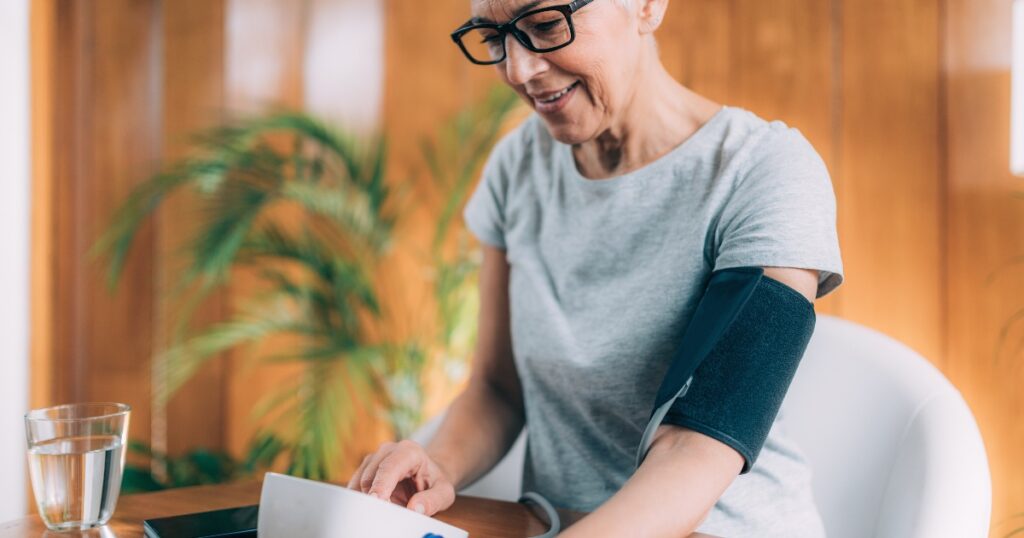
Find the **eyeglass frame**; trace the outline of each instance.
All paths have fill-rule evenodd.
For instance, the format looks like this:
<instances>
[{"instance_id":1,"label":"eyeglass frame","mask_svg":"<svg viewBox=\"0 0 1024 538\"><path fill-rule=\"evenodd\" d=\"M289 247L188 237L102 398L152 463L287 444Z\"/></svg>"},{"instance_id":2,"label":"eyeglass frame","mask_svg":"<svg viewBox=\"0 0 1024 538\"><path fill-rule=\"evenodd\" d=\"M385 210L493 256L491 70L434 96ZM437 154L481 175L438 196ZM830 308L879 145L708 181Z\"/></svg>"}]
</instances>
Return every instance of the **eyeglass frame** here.
<instances>
[{"instance_id":1,"label":"eyeglass frame","mask_svg":"<svg viewBox=\"0 0 1024 538\"><path fill-rule=\"evenodd\" d=\"M493 65L501 63L507 59L506 37L511 34L519 43L532 52L541 53L553 52L569 45L574 42L576 36L572 15L595 0L574 0L568 4L539 8L522 13L504 24L490 23L474 23L471 19L451 33L451 37L470 61L478 65ZM521 19L546 11L556 11L561 12L569 26L570 38L564 43L553 47L540 49L533 46L527 37L522 35L515 25ZM480 61L474 58L462 42L462 37L471 31L480 28L496 30L501 38L502 48L502 55L500 59L488 61Z\"/></svg>"}]
</instances>

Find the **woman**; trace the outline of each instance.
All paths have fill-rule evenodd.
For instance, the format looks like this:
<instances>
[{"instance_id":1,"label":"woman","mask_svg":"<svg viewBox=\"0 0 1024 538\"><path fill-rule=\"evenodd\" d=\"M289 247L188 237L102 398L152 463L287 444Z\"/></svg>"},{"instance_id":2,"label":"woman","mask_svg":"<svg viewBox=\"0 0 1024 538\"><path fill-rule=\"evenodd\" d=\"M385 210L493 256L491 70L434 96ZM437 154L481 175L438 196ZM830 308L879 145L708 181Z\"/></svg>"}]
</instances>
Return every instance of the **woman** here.
<instances>
[{"instance_id":1,"label":"woman","mask_svg":"<svg viewBox=\"0 0 1024 538\"><path fill-rule=\"evenodd\" d=\"M674 345L689 321L712 271L734 267L764 267L764 275L795 290L811 302L838 287L843 277L835 226L835 200L825 165L798 131L699 96L672 79L660 62L654 37L669 0L472 0L473 19L452 34L471 62L494 65L503 78L536 112L497 145L465 210L466 223L484 244L478 343L470 382L451 407L435 438L424 448L410 441L386 444L363 461L348 485L430 515L450 507L456 492L487 472L506 452L527 422L530 430L523 489L539 492L558 506L592 512L562 536L683 536L695 530L726 536L822 536L823 529L811 496L807 464L776 421L754 466L740 477L744 457L724 442L683 427L662 423L643 465L634 470L634 454Z\"/></svg>"}]
</instances>

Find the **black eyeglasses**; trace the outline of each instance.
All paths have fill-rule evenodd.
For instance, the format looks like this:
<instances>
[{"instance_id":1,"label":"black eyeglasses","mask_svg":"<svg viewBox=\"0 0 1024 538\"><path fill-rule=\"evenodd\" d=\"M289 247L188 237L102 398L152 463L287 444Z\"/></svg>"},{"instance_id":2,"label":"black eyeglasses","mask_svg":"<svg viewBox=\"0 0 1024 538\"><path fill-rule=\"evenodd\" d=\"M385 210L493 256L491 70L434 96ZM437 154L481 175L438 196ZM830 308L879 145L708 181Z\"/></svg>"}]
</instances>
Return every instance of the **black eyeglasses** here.
<instances>
[{"instance_id":1,"label":"black eyeglasses","mask_svg":"<svg viewBox=\"0 0 1024 538\"><path fill-rule=\"evenodd\" d=\"M540 53L549 52L568 46L575 38L575 31L572 22L572 14L595 0L576 0L568 4L527 11L504 24L467 22L452 33L451 37L471 62L481 65L498 64L506 59L506 35L511 34L528 50Z\"/></svg>"}]
</instances>

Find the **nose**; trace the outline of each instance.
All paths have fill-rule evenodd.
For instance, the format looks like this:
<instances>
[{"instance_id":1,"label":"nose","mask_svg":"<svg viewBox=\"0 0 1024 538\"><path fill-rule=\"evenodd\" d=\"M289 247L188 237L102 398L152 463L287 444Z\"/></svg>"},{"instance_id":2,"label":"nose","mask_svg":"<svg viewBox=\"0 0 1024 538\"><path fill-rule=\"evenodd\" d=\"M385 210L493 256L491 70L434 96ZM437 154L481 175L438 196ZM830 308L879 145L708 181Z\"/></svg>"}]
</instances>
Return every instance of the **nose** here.
<instances>
[{"instance_id":1,"label":"nose","mask_svg":"<svg viewBox=\"0 0 1024 538\"><path fill-rule=\"evenodd\" d=\"M506 35L506 56L504 66L508 82L513 85L523 85L547 69L547 63L540 55L527 49L512 35Z\"/></svg>"}]
</instances>

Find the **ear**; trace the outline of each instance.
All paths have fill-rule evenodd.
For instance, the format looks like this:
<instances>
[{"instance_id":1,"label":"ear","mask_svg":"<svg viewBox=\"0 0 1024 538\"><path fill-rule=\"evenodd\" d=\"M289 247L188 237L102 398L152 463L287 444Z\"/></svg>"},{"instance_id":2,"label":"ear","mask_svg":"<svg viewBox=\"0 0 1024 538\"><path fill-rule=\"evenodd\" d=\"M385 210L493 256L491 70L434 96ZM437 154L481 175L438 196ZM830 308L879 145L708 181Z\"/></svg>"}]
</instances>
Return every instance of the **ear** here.
<instances>
[{"instance_id":1,"label":"ear","mask_svg":"<svg viewBox=\"0 0 1024 538\"><path fill-rule=\"evenodd\" d=\"M669 0L635 0L639 5L638 16L640 29L641 33L646 34L652 33L659 28L664 18L668 5Z\"/></svg>"}]
</instances>

